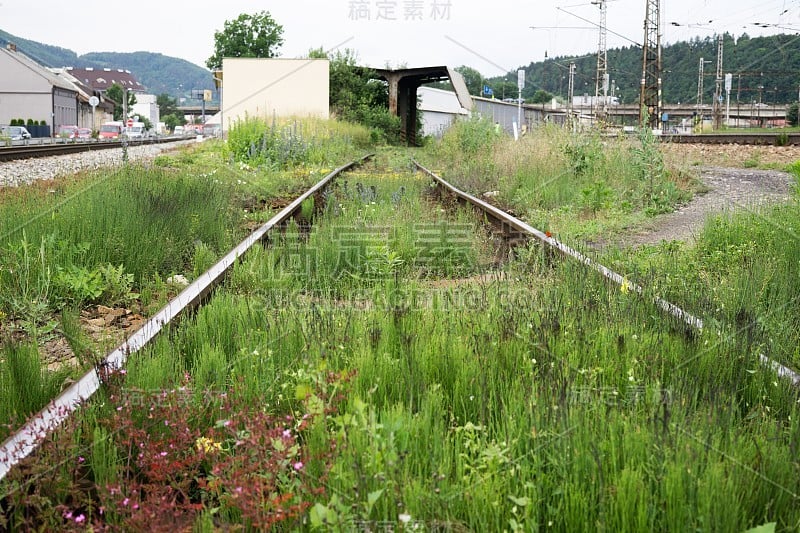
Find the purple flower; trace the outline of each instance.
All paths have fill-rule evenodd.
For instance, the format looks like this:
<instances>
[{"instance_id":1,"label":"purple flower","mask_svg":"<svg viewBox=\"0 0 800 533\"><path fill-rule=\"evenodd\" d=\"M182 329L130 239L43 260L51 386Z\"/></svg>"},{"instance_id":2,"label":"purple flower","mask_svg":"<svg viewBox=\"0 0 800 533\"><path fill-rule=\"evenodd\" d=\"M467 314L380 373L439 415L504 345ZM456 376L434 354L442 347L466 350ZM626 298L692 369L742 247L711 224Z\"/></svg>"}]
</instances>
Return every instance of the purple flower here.
<instances>
[{"instance_id":1,"label":"purple flower","mask_svg":"<svg viewBox=\"0 0 800 533\"><path fill-rule=\"evenodd\" d=\"M85 515L81 514L74 518L74 519L76 523L81 523L85 521Z\"/></svg>"},{"instance_id":2,"label":"purple flower","mask_svg":"<svg viewBox=\"0 0 800 533\"><path fill-rule=\"evenodd\" d=\"M123 507L124 506L127 506L130 500L126 497L122 502Z\"/></svg>"},{"instance_id":3,"label":"purple flower","mask_svg":"<svg viewBox=\"0 0 800 533\"><path fill-rule=\"evenodd\" d=\"M298 471L302 469L304 465L301 461L298 461L294 463L293 468Z\"/></svg>"},{"instance_id":4,"label":"purple flower","mask_svg":"<svg viewBox=\"0 0 800 533\"><path fill-rule=\"evenodd\" d=\"M292 435L291 430L287 429L285 429L282 433L283 437L286 438L291 438Z\"/></svg>"},{"instance_id":5,"label":"purple flower","mask_svg":"<svg viewBox=\"0 0 800 533\"><path fill-rule=\"evenodd\" d=\"M83 463L85 460L85 458L81 456L79 456L78 459L78 463Z\"/></svg>"}]
</instances>

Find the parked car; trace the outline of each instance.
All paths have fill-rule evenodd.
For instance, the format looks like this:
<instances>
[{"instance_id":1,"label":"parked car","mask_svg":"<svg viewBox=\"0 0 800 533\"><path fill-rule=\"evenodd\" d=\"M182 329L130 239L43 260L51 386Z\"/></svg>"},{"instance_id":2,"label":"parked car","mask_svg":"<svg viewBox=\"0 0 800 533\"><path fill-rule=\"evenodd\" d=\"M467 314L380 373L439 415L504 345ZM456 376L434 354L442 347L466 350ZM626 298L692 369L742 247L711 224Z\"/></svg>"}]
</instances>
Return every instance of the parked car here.
<instances>
[{"instance_id":1,"label":"parked car","mask_svg":"<svg viewBox=\"0 0 800 533\"><path fill-rule=\"evenodd\" d=\"M79 128L77 131L77 138L80 139L91 139L92 137L92 130L89 128Z\"/></svg>"},{"instance_id":2,"label":"parked car","mask_svg":"<svg viewBox=\"0 0 800 533\"><path fill-rule=\"evenodd\" d=\"M145 124L141 122L135 122L131 126L126 127L126 134L129 138L134 139L143 139L146 135Z\"/></svg>"},{"instance_id":3,"label":"parked car","mask_svg":"<svg viewBox=\"0 0 800 533\"><path fill-rule=\"evenodd\" d=\"M178 125L180 126L175 126L174 131L174 135L184 135L184 126L182 126Z\"/></svg>"},{"instance_id":4,"label":"parked car","mask_svg":"<svg viewBox=\"0 0 800 533\"><path fill-rule=\"evenodd\" d=\"M10 137L11 140L19 140L30 139L31 135L27 129L23 126L2 126L0 136L6 137Z\"/></svg>"},{"instance_id":5,"label":"parked car","mask_svg":"<svg viewBox=\"0 0 800 533\"><path fill-rule=\"evenodd\" d=\"M63 125L59 127L57 135L58 137L65 138L73 139L77 138L78 127L74 125Z\"/></svg>"},{"instance_id":6,"label":"parked car","mask_svg":"<svg viewBox=\"0 0 800 533\"><path fill-rule=\"evenodd\" d=\"M124 126L123 122L119 121L110 121L112 122L107 122L102 125L99 131L99 135L98 135L100 139L117 139L122 135L124 130Z\"/></svg>"}]
</instances>

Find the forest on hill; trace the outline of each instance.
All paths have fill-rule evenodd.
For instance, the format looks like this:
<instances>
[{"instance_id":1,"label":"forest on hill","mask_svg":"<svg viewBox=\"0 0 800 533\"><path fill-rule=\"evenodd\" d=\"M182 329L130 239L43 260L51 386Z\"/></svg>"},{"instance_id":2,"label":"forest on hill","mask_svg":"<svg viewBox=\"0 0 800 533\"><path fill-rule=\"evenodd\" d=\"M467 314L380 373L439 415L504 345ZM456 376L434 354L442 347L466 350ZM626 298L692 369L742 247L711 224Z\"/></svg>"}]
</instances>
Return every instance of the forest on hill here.
<instances>
[{"instance_id":1,"label":"forest on hill","mask_svg":"<svg viewBox=\"0 0 800 533\"><path fill-rule=\"evenodd\" d=\"M745 34L737 38L725 32L723 36L723 74L732 73L733 80L730 98L731 104L761 102L765 104L786 104L797 101L800 88L800 35L783 34L752 38ZM663 102L668 103L695 103L697 99L699 64L701 58L705 61L703 101L709 104L715 91L717 36L709 36L662 46L662 68ZM580 57L555 57L523 66L527 74L527 83L522 95L531 102L539 91L538 99L542 101L543 91L564 100L568 94L569 65L573 60L576 65L574 96L595 94L596 53ZM622 103L638 102L642 67L642 49L636 46L608 49L607 56L608 72ZM467 75L471 91L478 95L483 85L491 87L496 98L517 96L515 71L499 77L484 79L479 85Z\"/></svg>"},{"instance_id":2,"label":"forest on hill","mask_svg":"<svg viewBox=\"0 0 800 533\"><path fill-rule=\"evenodd\" d=\"M91 67L98 69L107 68L129 70L151 95L165 93L175 97L189 96L193 89L214 89L213 78L208 70L183 59L163 55L159 53L145 52L122 53L108 52L92 52L79 56L71 50L22 38L0 30L0 46L5 47L10 41L17 45L17 49L44 66L57 68L66 67L86 68Z\"/></svg>"}]
</instances>

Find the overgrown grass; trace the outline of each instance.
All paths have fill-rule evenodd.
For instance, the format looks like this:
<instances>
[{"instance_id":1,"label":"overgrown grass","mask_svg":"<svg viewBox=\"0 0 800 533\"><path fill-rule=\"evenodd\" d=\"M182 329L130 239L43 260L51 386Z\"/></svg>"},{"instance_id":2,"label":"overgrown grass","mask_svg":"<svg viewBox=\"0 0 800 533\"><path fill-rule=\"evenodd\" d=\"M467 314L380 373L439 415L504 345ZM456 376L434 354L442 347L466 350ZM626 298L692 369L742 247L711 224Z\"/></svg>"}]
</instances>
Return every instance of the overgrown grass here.
<instances>
[{"instance_id":1,"label":"overgrown grass","mask_svg":"<svg viewBox=\"0 0 800 533\"><path fill-rule=\"evenodd\" d=\"M800 225L800 209L795 199L791 204L733 214L720 214L709 218L694 247L675 242L646 247L630 255L612 255L609 260L636 279L641 279L654 290L683 305L691 311L708 319L711 324L725 324L751 346L752 351L764 354L796 369L800 367L800 316L798 302L800 298L800 266L797 259L800 255L800 242L794 230Z\"/></svg>"},{"instance_id":2,"label":"overgrown grass","mask_svg":"<svg viewBox=\"0 0 800 533\"><path fill-rule=\"evenodd\" d=\"M692 180L678 171L666 167L658 148L658 142L649 131L643 130L635 137L603 137L598 133L573 133L556 126L546 125L536 129L517 142L495 133L492 125L487 121L473 119L459 122L445 134L440 143L432 144L425 157L431 164L446 168L444 175L476 195L498 190L497 200L541 229L550 231L564 238L604 239L651 216L673 210L676 205L691 199Z\"/></svg>"},{"instance_id":3,"label":"overgrown grass","mask_svg":"<svg viewBox=\"0 0 800 533\"><path fill-rule=\"evenodd\" d=\"M199 275L273 210L271 202L317 181L333 167L363 153L362 140L369 137L361 128L339 123L307 120L293 122L294 132L304 135L309 132L314 145L303 153L303 162L283 171L268 165L255 166L230 160L227 145L214 141L157 156L152 163L116 166L27 187L0 189L0 342L9 353L21 350L20 344L40 345L61 340L72 346L82 367L95 363L96 355L108 347L81 337L80 310L96 305L129 307L145 316L156 309L179 288L164 281L173 274ZM19 419L31 413L28 407L41 404L35 386L28 390L7 367L10 356L0 353L0 378L12 380L19 394L31 394L30 402L23 398L0 414L0 424L7 423L12 412Z\"/></svg>"},{"instance_id":4,"label":"overgrown grass","mask_svg":"<svg viewBox=\"0 0 800 533\"><path fill-rule=\"evenodd\" d=\"M353 147L365 150L371 145L370 133L366 128L345 122L310 119L274 119L270 121L264 118L247 116L234 124L229 133L227 145L229 154L235 159L256 166L266 166L277 169L291 168L300 164L319 165L338 160L345 161L345 156L351 152Z\"/></svg>"},{"instance_id":5,"label":"overgrown grass","mask_svg":"<svg viewBox=\"0 0 800 533\"><path fill-rule=\"evenodd\" d=\"M379 276L366 276L370 255L340 238L330 244L329 227L340 220L370 237L389 220L429 221L416 179L387 176L375 182L377 200L344 197L343 182L316 227L287 230L285 237L244 261L211 303L131 361L127 376L110 376L105 395L0 487L5 518L18 527L79 529L88 524L124 528L136 526L209 529L241 526L254 530L268 526L302 530L350 530L391 526L462 531L741 531L773 520L783 532L800 525L800 479L795 452L800 442L798 394L759 363L747 338L710 324L702 334L690 333L631 292L617 290L576 263L557 261L536 246L518 254L505 279L431 283L425 270L405 262ZM419 255L423 242L401 245L381 233L384 244L408 260ZM299 269L275 272L284 254L320 259ZM480 249L481 233L474 231L460 249ZM403 182L409 196L396 204L390 195ZM342 270L333 264L352 252L355 262ZM343 178L363 185L371 192L366 176ZM462 275L444 268L430 272L440 276ZM324 244L331 251L315 256Z\"/></svg>"}]
</instances>

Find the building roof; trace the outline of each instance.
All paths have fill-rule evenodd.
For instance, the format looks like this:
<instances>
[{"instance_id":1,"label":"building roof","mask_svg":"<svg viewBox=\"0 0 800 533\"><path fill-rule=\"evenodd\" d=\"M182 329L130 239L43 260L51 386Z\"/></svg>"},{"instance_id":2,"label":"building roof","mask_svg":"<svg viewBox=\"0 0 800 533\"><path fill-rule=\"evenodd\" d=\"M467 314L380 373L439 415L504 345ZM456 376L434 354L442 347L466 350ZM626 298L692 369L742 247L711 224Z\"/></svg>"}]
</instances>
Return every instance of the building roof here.
<instances>
[{"instance_id":1,"label":"building roof","mask_svg":"<svg viewBox=\"0 0 800 533\"><path fill-rule=\"evenodd\" d=\"M17 49L0 48L0 53L4 54L11 59L20 63L44 78L53 86L70 91L79 92L78 88L74 84L52 72L23 53L16 50Z\"/></svg>"},{"instance_id":2,"label":"building roof","mask_svg":"<svg viewBox=\"0 0 800 533\"><path fill-rule=\"evenodd\" d=\"M131 91L144 92L145 88L132 74L129 70L105 68L91 68L93 67L82 68L66 67L66 71L83 83L95 90L104 91L111 87L115 83Z\"/></svg>"}]
</instances>

